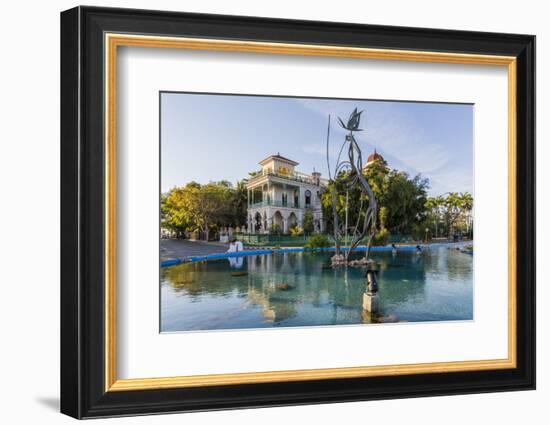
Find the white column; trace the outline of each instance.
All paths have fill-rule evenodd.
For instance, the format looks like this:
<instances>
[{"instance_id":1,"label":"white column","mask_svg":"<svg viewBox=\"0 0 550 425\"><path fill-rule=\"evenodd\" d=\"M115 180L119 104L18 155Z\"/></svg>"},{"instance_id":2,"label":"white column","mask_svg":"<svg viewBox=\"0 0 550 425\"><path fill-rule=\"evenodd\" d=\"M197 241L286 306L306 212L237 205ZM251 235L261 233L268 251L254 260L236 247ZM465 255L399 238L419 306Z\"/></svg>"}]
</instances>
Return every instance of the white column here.
<instances>
[{"instance_id":1,"label":"white column","mask_svg":"<svg viewBox=\"0 0 550 425\"><path fill-rule=\"evenodd\" d=\"M267 213L267 231L269 232L271 230L273 222L273 217L270 210L268 208Z\"/></svg>"},{"instance_id":2,"label":"white column","mask_svg":"<svg viewBox=\"0 0 550 425\"><path fill-rule=\"evenodd\" d=\"M285 233L285 235L288 231L288 219L289 218L285 217L283 219L283 233Z\"/></svg>"}]
</instances>

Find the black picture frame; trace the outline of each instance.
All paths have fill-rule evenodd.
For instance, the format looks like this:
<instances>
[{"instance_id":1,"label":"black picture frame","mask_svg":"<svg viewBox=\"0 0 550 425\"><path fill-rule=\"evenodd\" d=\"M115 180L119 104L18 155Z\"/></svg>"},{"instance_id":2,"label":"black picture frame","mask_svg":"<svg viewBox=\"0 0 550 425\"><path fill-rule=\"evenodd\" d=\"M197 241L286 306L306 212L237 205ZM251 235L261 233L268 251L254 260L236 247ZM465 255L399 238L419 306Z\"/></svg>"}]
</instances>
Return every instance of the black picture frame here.
<instances>
[{"instance_id":1,"label":"black picture frame","mask_svg":"<svg viewBox=\"0 0 550 425\"><path fill-rule=\"evenodd\" d=\"M525 35L443 30L245 17L89 7L77 7L61 13L61 413L80 418L306 404L535 389L535 36ZM111 32L311 44L441 52L515 56L517 60L517 242L517 367L512 369L288 382L132 391L105 392L104 296L105 247L104 234L105 183L104 144L104 32Z\"/></svg>"}]
</instances>

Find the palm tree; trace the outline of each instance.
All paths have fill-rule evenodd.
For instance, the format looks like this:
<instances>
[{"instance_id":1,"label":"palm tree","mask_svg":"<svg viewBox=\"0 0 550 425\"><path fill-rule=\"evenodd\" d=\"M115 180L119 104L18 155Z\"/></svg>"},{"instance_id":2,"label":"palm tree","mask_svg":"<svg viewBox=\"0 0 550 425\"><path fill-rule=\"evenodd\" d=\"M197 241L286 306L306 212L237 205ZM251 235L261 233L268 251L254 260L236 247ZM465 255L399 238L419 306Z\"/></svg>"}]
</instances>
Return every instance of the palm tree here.
<instances>
[{"instance_id":1,"label":"palm tree","mask_svg":"<svg viewBox=\"0 0 550 425\"><path fill-rule=\"evenodd\" d=\"M439 196L428 198L426 205L427 210L429 211L433 219L434 224L435 228L435 237L438 238L438 226L442 216L442 211L445 204L445 199L441 194Z\"/></svg>"},{"instance_id":2,"label":"palm tree","mask_svg":"<svg viewBox=\"0 0 550 425\"><path fill-rule=\"evenodd\" d=\"M464 192L460 194L461 201L462 203L462 209L470 211L473 207L473 199L472 195L468 192Z\"/></svg>"},{"instance_id":3,"label":"palm tree","mask_svg":"<svg viewBox=\"0 0 550 425\"><path fill-rule=\"evenodd\" d=\"M458 193L456 192L449 192L444 200L445 212L445 217L450 238L455 226L459 219L464 218L467 213L473 208L473 198L471 194L467 192Z\"/></svg>"},{"instance_id":4,"label":"palm tree","mask_svg":"<svg viewBox=\"0 0 550 425\"><path fill-rule=\"evenodd\" d=\"M471 194L467 192L463 192L465 193L461 193L461 200L464 219L465 219L466 223L467 232L469 237L471 232L470 223L471 212L473 208L473 198Z\"/></svg>"}]
</instances>

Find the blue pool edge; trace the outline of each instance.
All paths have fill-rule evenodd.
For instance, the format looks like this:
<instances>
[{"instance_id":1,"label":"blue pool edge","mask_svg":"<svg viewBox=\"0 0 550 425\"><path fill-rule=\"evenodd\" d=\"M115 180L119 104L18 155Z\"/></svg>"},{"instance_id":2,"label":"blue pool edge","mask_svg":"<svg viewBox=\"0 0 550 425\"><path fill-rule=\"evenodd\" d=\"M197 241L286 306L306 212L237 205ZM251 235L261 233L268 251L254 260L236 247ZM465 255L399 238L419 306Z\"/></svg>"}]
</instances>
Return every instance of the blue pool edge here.
<instances>
[{"instance_id":1,"label":"blue pool edge","mask_svg":"<svg viewBox=\"0 0 550 425\"><path fill-rule=\"evenodd\" d=\"M311 252L334 252L336 247L318 248L312 248L296 247L294 248L283 248L277 249L269 248L263 249L247 250L239 252L229 252L212 254L197 256L190 256L182 258L177 258L161 261L160 267L164 268L181 264L201 261L216 260L234 257L241 257L255 255L262 255L276 253ZM465 242L443 242L424 245L420 244L422 249L430 249L433 247L456 246ZM376 246L369 249L373 252L389 252L393 250L392 246ZM407 245L398 247L397 251L415 251L417 245ZM362 245L355 248L355 251L366 251L367 247ZM346 251L348 247L342 247L341 250Z\"/></svg>"}]
</instances>

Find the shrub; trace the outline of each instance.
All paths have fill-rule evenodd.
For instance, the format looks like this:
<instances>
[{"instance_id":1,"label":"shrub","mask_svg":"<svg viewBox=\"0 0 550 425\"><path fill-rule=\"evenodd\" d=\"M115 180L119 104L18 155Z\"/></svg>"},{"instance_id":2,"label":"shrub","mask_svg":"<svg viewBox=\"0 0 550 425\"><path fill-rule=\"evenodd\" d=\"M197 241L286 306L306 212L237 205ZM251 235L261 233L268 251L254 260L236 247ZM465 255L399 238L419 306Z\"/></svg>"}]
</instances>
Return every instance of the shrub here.
<instances>
[{"instance_id":1,"label":"shrub","mask_svg":"<svg viewBox=\"0 0 550 425\"><path fill-rule=\"evenodd\" d=\"M372 245L375 246L384 246L388 244L389 240L390 233L387 229L383 229L379 231L378 231L373 238Z\"/></svg>"},{"instance_id":2,"label":"shrub","mask_svg":"<svg viewBox=\"0 0 550 425\"><path fill-rule=\"evenodd\" d=\"M307 210L304 215L302 223L304 232L307 234L311 234L314 230L314 218L312 212L309 210Z\"/></svg>"},{"instance_id":3,"label":"shrub","mask_svg":"<svg viewBox=\"0 0 550 425\"><path fill-rule=\"evenodd\" d=\"M308 240L304 246L304 248L310 249L319 248L323 248L330 247L331 243L329 239L326 235L322 234L316 234L312 236L311 236Z\"/></svg>"},{"instance_id":4,"label":"shrub","mask_svg":"<svg viewBox=\"0 0 550 425\"><path fill-rule=\"evenodd\" d=\"M304 229L300 227L296 226L295 226L291 228L290 229L290 235L293 236L299 236L304 234Z\"/></svg>"},{"instance_id":5,"label":"shrub","mask_svg":"<svg viewBox=\"0 0 550 425\"><path fill-rule=\"evenodd\" d=\"M280 235L281 233L281 226L277 224L273 224L270 230L270 234L273 235Z\"/></svg>"}]
</instances>

